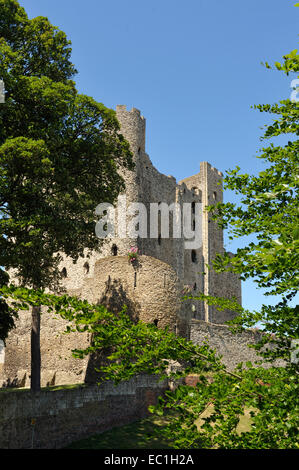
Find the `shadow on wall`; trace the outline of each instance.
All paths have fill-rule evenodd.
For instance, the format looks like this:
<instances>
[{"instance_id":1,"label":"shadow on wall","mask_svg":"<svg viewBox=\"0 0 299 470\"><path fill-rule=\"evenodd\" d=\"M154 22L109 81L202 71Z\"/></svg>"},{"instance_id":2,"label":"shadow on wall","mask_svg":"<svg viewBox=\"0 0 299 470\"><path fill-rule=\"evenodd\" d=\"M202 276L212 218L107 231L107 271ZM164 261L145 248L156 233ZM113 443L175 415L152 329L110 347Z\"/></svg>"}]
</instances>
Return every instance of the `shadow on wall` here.
<instances>
[{"instance_id":1,"label":"shadow on wall","mask_svg":"<svg viewBox=\"0 0 299 470\"><path fill-rule=\"evenodd\" d=\"M117 314L126 306L128 315L133 322L137 322L141 305L129 298L120 280L111 280L109 275L106 283L106 287L104 293L97 303L99 305L103 305L111 312ZM101 372L96 371L95 369L101 369L101 367L107 366L109 362L107 358L112 351L112 348L103 348L103 349L94 354L91 355L89 359L86 371L85 382L91 384L96 383L102 375ZM93 342L93 338L91 338L91 343Z\"/></svg>"},{"instance_id":2,"label":"shadow on wall","mask_svg":"<svg viewBox=\"0 0 299 470\"><path fill-rule=\"evenodd\" d=\"M1 384L0 382L0 387L3 388L15 388L24 386L22 383L20 386L20 383L17 377L16 377L12 379L8 378Z\"/></svg>"},{"instance_id":3,"label":"shadow on wall","mask_svg":"<svg viewBox=\"0 0 299 470\"><path fill-rule=\"evenodd\" d=\"M139 313L141 306L139 303L129 298L122 284L121 280L117 279L111 280L110 276L108 276L108 279L105 284L105 291L100 299L99 298L98 304L104 305L109 311L116 314L121 311L125 304L127 308L127 313L130 318L133 322L137 322L139 318Z\"/></svg>"}]
</instances>

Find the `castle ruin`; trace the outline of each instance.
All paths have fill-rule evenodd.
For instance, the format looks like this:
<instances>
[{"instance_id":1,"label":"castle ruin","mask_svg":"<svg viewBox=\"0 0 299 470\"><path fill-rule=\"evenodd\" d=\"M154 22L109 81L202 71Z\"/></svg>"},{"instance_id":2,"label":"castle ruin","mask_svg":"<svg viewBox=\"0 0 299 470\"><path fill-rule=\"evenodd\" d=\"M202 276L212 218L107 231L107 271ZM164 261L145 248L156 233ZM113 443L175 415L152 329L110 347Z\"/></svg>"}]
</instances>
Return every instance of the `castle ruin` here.
<instances>
[{"instance_id":1,"label":"castle ruin","mask_svg":"<svg viewBox=\"0 0 299 470\"><path fill-rule=\"evenodd\" d=\"M180 301L186 285L194 295L199 292L206 294L230 298L235 296L241 304L241 283L237 275L230 273L217 273L207 268L217 253L224 253L223 234L207 211L202 211L201 228L201 246L196 249L186 249L183 238L163 238L158 231L157 237L117 237L105 241L100 251L79 259L76 263L65 257L61 264L61 269L64 275L63 286L68 294L81 297L92 303L104 303L112 312L127 304L129 314L136 316L142 321L154 323L159 327L169 326L176 333L190 338L192 324L222 325L234 315L231 311L219 311L201 301ZM137 109L127 110L125 106L117 106L116 111L123 136L129 141L135 164L135 171L121 170L126 186L126 204L142 202L148 210L151 203L181 204L188 203L195 208L198 202L204 207L222 201L222 173L207 162L200 162L200 172L177 182L174 177L161 174L153 165L145 150L145 131L146 121ZM66 325L63 320L45 312L41 319L41 330L42 386L81 383L86 380L90 366L88 359L82 360L74 359L71 355L71 349L86 347L90 339L87 334L62 335ZM10 333L6 346L0 353L0 376L2 383L19 386L28 386L30 374L30 343L31 317L29 312L20 312L17 328ZM136 266L128 262L128 252L132 246L137 247L140 254ZM191 223L195 224L193 211Z\"/></svg>"}]
</instances>

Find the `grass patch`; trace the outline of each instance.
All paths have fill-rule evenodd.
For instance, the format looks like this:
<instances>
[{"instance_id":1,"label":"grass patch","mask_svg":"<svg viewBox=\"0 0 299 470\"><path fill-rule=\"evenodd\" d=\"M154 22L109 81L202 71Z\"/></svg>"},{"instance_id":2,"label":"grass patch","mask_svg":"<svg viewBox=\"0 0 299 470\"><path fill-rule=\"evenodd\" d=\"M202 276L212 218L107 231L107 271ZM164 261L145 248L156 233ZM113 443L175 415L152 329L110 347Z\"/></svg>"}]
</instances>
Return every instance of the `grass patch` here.
<instances>
[{"instance_id":1,"label":"grass patch","mask_svg":"<svg viewBox=\"0 0 299 470\"><path fill-rule=\"evenodd\" d=\"M167 417L158 418L154 415L149 417L124 426L116 427L108 431L88 437L88 438L75 442L66 447L69 449L153 449L173 449L172 442L164 440L160 437L155 437L157 431L159 436L159 429L168 423ZM240 415L240 420L237 429L238 435L242 432L250 431L250 421L251 419L249 410L245 410L244 415ZM205 423L203 418L212 414L214 406L210 405L196 422L199 433L201 425Z\"/></svg>"},{"instance_id":2,"label":"grass patch","mask_svg":"<svg viewBox=\"0 0 299 470\"><path fill-rule=\"evenodd\" d=\"M154 432L166 424L166 420L163 418L151 417L149 417L121 427L116 427L110 430L73 443L65 448L72 449L168 449L172 448L170 442L164 441L154 436Z\"/></svg>"},{"instance_id":3,"label":"grass patch","mask_svg":"<svg viewBox=\"0 0 299 470\"><path fill-rule=\"evenodd\" d=\"M246 409L244 410L244 414L239 416L239 422L237 426L236 431L239 435L243 432L249 432L251 429L252 417L251 419L250 411L255 411L253 410L255 409L251 408L250 409ZM199 432L200 432L201 426L205 423L204 418L211 416L214 410L214 407L211 403L205 410L195 422L196 425Z\"/></svg>"},{"instance_id":4,"label":"grass patch","mask_svg":"<svg viewBox=\"0 0 299 470\"><path fill-rule=\"evenodd\" d=\"M41 391L49 391L68 390L86 387L89 385L82 383L81 384L65 385L59 385L55 386L43 387L42 386ZM6 387L2 388L0 388L0 393L19 393L26 392L30 391L30 388L7 387Z\"/></svg>"}]
</instances>

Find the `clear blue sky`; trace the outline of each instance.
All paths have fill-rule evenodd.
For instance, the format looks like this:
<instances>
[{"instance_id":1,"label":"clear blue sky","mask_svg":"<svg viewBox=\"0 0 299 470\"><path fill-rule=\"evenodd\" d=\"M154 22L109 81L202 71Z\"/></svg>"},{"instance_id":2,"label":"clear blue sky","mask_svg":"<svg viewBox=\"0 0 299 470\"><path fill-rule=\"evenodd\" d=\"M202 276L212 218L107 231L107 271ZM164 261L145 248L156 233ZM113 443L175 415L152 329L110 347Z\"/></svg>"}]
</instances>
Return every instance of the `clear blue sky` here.
<instances>
[{"instance_id":1,"label":"clear blue sky","mask_svg":"<svg viewBox=\"0 0 299 470\"><path fill-rule=\"evenodd\" d=\"M72 42L74 64L79 71L76 80L78 90L115 109L117 103L140 109L147 120L147 151L158 170L179 180L198 172L200 161L208 161L222 172L239 164L243 172L256 173L263 168L263 163L255 157L260 147L261 126L270 121L268 117L250 108L255 104L276 102L290 97L290 78L276 71L270 71L260 64L265 61L272 63L280 61L283 55L298 47L298 27L299 9L294 7L296 0L213 0L125 0L19 0L29 16L47 16L52 23L64 31ZM263 301L262 294L255 289L252 282L245 282L243 286L243 303L246 308L257 308ZM231 251L238 245L235 243L226 247ZM234 199L231 194L225 194L225 200Z\"/></svg>"}]
</instances>

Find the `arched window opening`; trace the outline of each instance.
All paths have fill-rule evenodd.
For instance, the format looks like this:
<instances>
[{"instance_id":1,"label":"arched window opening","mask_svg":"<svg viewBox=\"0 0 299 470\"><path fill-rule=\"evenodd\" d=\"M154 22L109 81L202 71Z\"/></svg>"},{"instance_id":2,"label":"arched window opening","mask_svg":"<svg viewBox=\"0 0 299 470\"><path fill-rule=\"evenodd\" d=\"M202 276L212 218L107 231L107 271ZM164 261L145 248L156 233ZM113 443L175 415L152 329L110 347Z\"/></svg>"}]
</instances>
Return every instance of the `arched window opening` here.
<instances>
[{"instance_id":1,"label":"arched window opening","mask_svg":"<svg viewBox=\"0 0 299 470\"><path fill-rule=\"evenodd\" d=\"M158 326L158 319L155 319L153 322L156 327Z\"/></svg>"},{"instance_id":2,"label":"arched window opening","mask_svg":"<svg viewBox=\"0 0 299 470\"><path fill-rule=\"evenodd\" d=\"M213 195L213 200L216 201L217 199L217 194L214 190Z\"/></svg>"},{"instance_id":3,"label":"arched window opening","mask_svg":"<svg viewBox=\"0 0 299 470\"><path fill-rule=\"evenodd\" d=\"M197 251L193 250L191 252L191 259L193 263L196 263L197 261L197 257L196 252Z\"/></svg>"},{"instance_id":4,"label":"arched window opening","mask_svg":"<svg viewBox=\"0 0 299 470\"><path fill-rule=\"evenodd\" d=\"M137 272L134 272L134 288L138 287L137 286Z\"/></svg>"},{"instance_id":5,"label":"arched window opening","mask_svg":"<svg viewBox=\"0 0 299 470\"><path fill-rule=\"evenodd\" d=\"M67 278L67 271L65 267L64 267L61 272L61 274L63 278Z\"/></svg>"},{"instance_id":6,"label":"arched window opening","mask_svg":"<svg viewBox=\"0 0 299 470\"><path fill-rule=\"evenodd\" d=\"M85 262L83 268L84 268L84 272L86 276L89 272L90 267L88 262Z\"/></svg>"},{"instance_id":7,"label":"arched window opening","mask_svg":"<svg viewBox=\"0 0 299 470\"><path fill-rule=\"evenodd\" d=\"M117 245L113 244L111 250L111 252L113 256L117 256L118 252L118 248Z\"/></svg>"},{"instance_id":8,"label":"arched window opening","mask_svg":"<svg viewBox=\"0 0 299 470\"><path fill-rule=\"evenodd\" d=\"M192 305L191 309L193 314L193 318L196 318L196 314L197 314L196 310L196 306L194 305Z\"/></svg>"}]
</instances>

